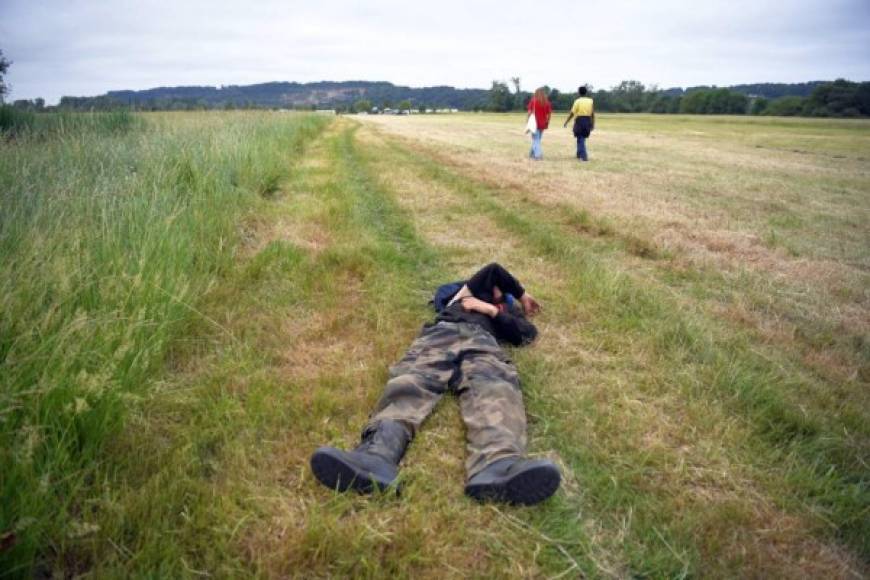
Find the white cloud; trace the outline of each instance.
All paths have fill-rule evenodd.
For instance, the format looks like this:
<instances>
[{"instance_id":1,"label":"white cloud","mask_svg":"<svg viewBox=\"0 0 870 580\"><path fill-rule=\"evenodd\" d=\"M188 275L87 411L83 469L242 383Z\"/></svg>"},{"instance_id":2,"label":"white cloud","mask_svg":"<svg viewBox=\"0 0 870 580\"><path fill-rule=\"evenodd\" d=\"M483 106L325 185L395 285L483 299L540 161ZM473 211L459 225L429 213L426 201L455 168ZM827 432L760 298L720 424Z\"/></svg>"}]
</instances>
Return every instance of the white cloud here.
<instances>
[{"instance_id":1,"label":"white cloud","mask_svg":"<svg viewBox=\"0 0 870 580\"><path fill-rule=\"evenodd\" d=\"M305 82L320 80L383 80L414 86L448 84L460 87L488 87L491 81L520 75L526 88L544 84L570 90L581 81L605 88L627 78L669 86L773 81L792 82L840 77L870 80L870 63L865 54L870 42L870 4L864 0L785 0L779 3L744 0L663 0L653 3L589 0L585 2L547 1L514 6L494 1L473 2L450 0L427 6L395 1L362 3L321 0L317 2L256 1L160 1L4 0L0 5L0 48L14 62L9 74L14 98L44 97L52 103L62 95L92 95L115 89L139 89L165 85L240 84L278 80Z\"/></svg>"}]
</instances>

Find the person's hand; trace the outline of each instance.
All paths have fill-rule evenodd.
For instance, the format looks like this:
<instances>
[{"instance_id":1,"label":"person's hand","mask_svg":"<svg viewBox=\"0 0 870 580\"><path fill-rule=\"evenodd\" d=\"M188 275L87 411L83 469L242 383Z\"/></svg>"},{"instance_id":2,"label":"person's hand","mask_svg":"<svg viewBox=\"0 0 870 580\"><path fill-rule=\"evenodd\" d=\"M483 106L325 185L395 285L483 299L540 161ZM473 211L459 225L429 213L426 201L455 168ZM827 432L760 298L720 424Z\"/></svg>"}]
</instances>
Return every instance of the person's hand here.
<instances>
[{"instance_id":1,"label":"person's hand","mask_svg":"<svg viewBox=\"0 0 870 580\"><path fill-rule=\"evenodd\" d=\"M527 292L526 291L520 299L521 304L522 303L526 315L532 316L536 314L540 311L541 307L539 303L535 299L532 295Z\"/></svg>"},{"instance_id":2,"label":"person's hand","mask_svg":"<svg viewBox=\"0 0 870 580\"><path fill-rule=\"evenodd\" d=\"M563 128L567 128L567 120L564 124L563 122Z\"/></svg>"},{"instance_id":3,"label":"person's hand","mask_svg":"<svg viewBox=\"0 0 870 580\"><path fill-rule=\"evenodd\" d=\"M472 296L470 297L461 298L461 304L464 310L468 312L475 311L493 318L498 315L499 311L498 307L493 304L484 301Z\"/></svg>"}]
</instances>

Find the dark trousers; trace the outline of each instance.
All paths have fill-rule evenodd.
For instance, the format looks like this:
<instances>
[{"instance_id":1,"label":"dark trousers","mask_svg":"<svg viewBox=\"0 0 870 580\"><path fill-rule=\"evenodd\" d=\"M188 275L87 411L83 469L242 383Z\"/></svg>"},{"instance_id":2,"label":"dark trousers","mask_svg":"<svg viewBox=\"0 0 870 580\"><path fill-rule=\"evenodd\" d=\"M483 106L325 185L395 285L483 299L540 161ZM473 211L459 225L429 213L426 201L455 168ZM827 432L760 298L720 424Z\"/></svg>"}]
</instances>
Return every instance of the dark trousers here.
<instances>
[{"instance_id":1,"label":"dark trousers","mask_svg":"<svg viewBox=\"0 0 870 580\"><path fill-rule=\"evenodd\" d=\"M591 117L585 116L579 116L581 117L576 117L573 129L573 132L577 141L577 150L576 154L577 158L587 162L588 158L585 142L592 130L592 122Z\"/></svg>"},{"instance_id":2,"label":"dark trousers","mask_svg":"<svg viewBox=\"0 0 870 580\"><path fill-rule=\"evenodd\" d=\"M586 138L581 136L576 138L577 146L576 157L584 161L588 161L588 157L585 144Z\"/></svg>"}]
</instances>

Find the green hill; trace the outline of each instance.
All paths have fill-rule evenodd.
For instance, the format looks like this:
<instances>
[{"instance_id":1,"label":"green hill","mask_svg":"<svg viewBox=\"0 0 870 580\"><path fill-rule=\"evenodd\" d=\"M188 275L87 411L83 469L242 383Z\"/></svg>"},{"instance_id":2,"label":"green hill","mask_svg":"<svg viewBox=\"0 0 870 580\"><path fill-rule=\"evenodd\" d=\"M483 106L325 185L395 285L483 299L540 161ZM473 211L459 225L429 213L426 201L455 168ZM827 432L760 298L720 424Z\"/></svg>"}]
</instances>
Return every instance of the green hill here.
<instances>
[{"instance_id":1,"label":"green hill","mask_svg":"<svg viewBox=\"0 0 870 580\"><path fill-rule=\"evenodd\" d=\"M416 88L394 85L388 82L353 81L335 82L324 81L312 83L276 82L247 85L161 87L138 91L128 90L110 91L104 95L93 97L62 97L61 106L77 109L106 108L121 105L129 105L145 109L236 108L339 108L348 107L358 100L364 99L379 107L390 107L406 99L415 107L472 109L484 106L489 91L481 89L459 89L449 86L439 86Z\"/></svg>"}]
</instances>

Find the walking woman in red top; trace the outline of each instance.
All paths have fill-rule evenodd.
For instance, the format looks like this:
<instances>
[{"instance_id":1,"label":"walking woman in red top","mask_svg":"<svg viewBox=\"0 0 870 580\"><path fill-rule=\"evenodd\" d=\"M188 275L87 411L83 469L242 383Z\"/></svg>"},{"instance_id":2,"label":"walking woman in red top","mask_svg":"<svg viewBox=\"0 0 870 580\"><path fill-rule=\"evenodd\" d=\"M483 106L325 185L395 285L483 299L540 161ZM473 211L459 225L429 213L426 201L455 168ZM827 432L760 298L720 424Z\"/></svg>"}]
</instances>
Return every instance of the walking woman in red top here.
<instances>
[{"instance_id":1,"label":"walking woman in red top","mask_svg":"<svg viewBox=\"0 0 870 580\"><path fill-rule=\"evenodd\" d=\"M542 134L548 127L552 111L552 107L544 88L538 88L529 102L527 110L528 116L535 115L537 130L532 136L532 143L529 155L530 158L536 160L543 160L541 145Z\"/></svg>"}]
</instances>

